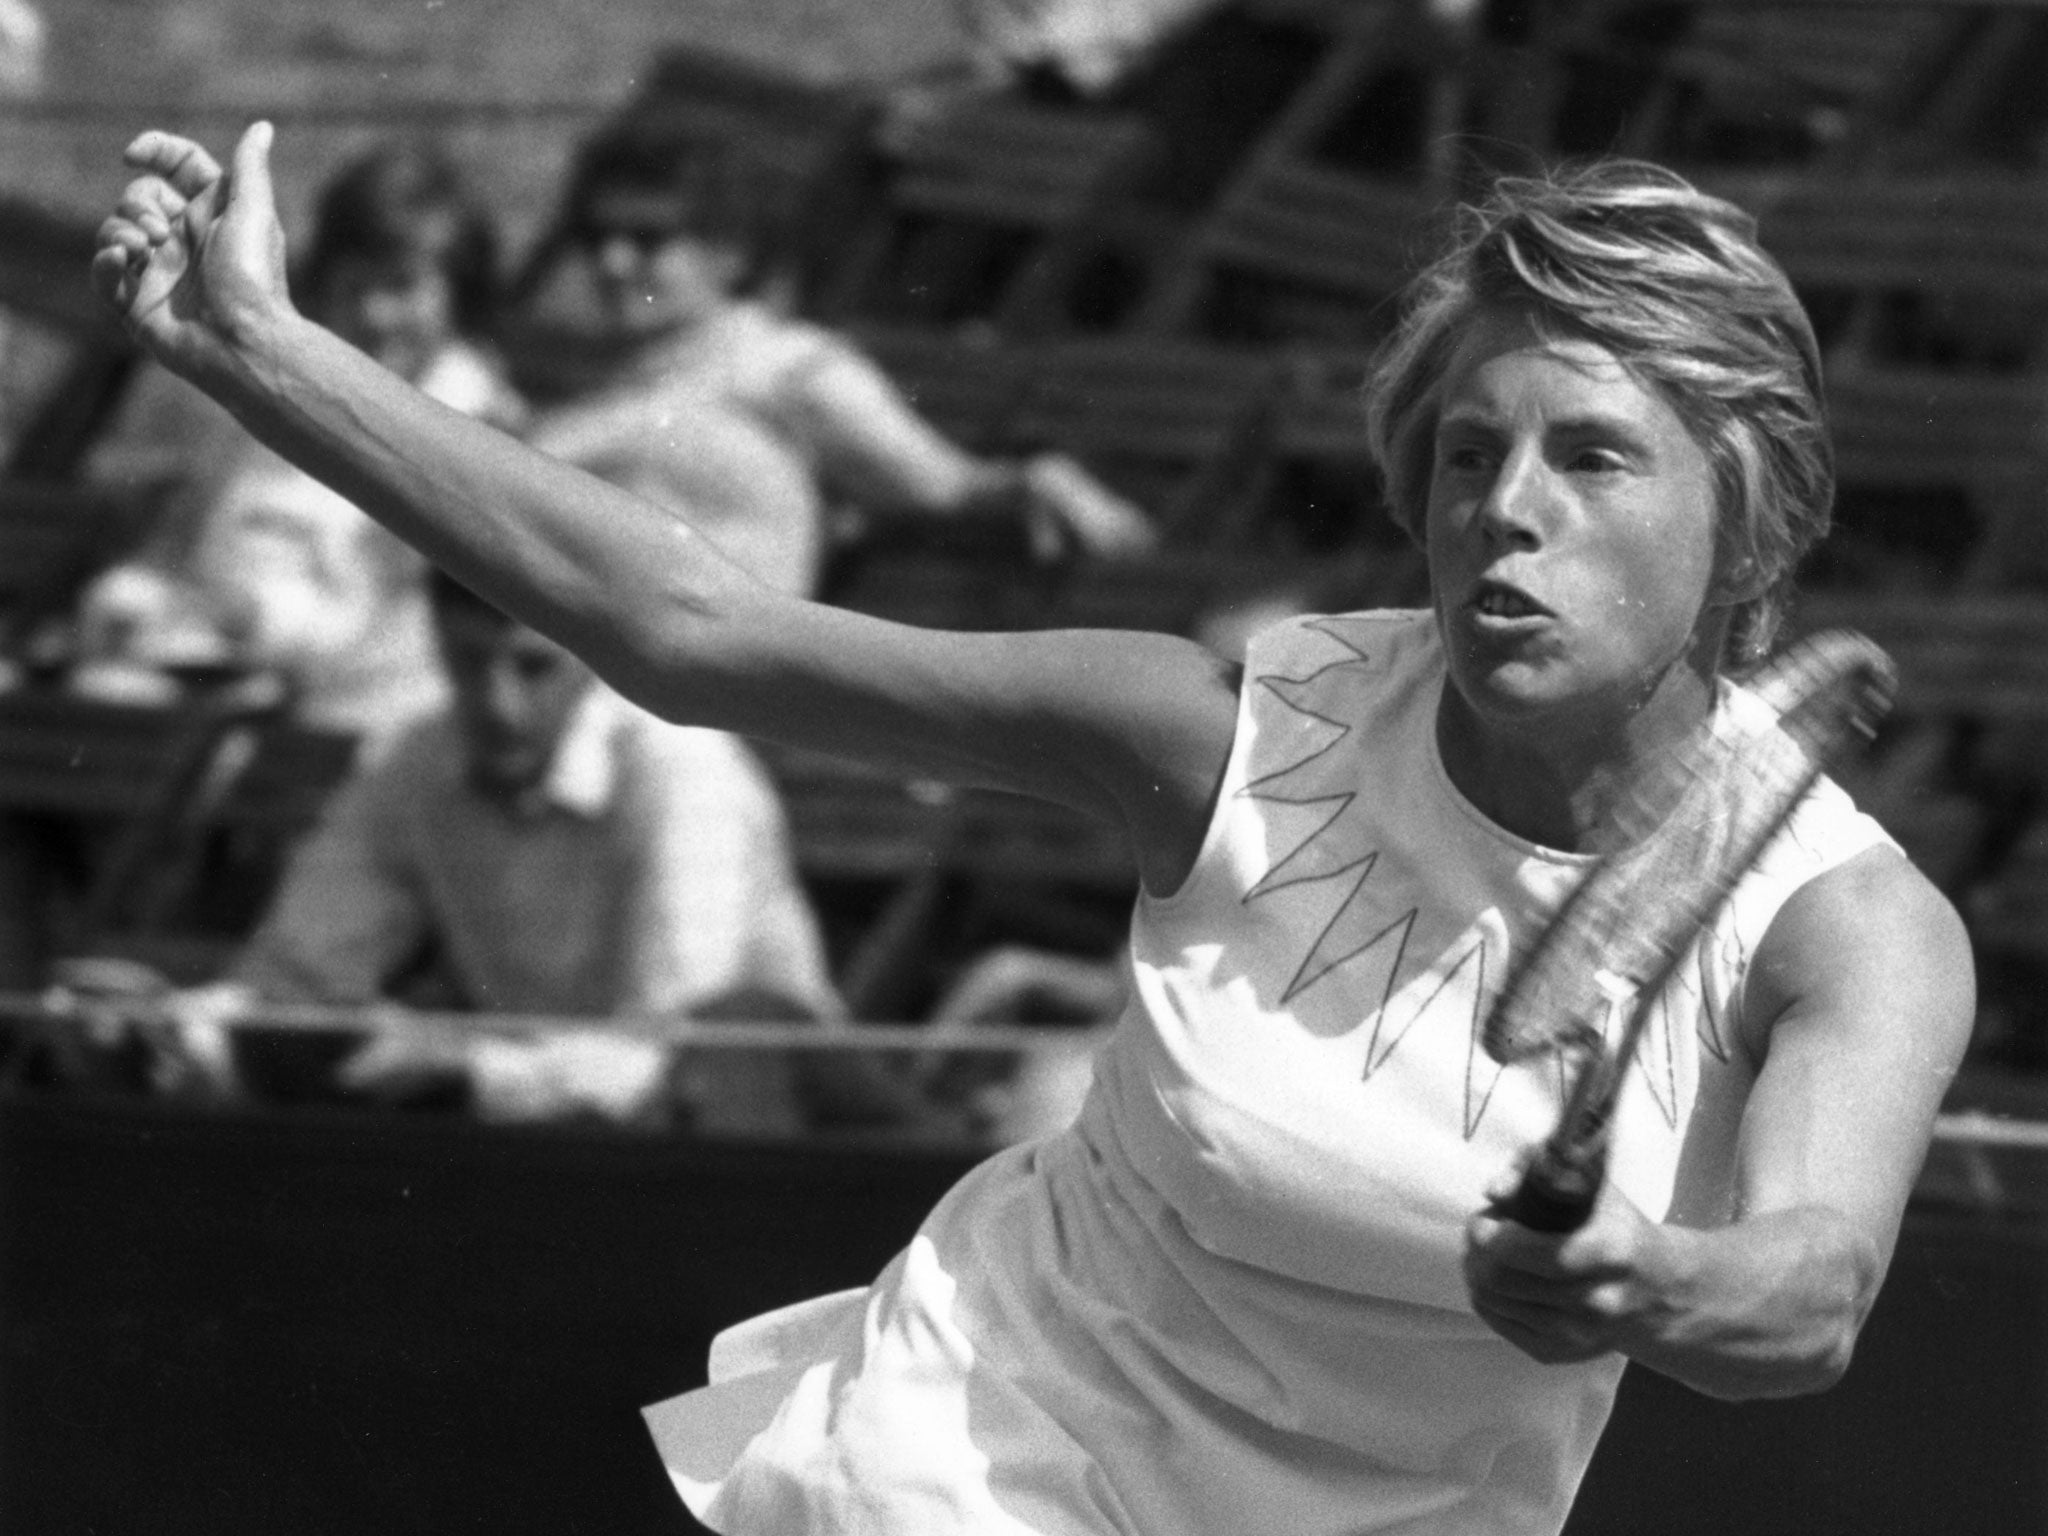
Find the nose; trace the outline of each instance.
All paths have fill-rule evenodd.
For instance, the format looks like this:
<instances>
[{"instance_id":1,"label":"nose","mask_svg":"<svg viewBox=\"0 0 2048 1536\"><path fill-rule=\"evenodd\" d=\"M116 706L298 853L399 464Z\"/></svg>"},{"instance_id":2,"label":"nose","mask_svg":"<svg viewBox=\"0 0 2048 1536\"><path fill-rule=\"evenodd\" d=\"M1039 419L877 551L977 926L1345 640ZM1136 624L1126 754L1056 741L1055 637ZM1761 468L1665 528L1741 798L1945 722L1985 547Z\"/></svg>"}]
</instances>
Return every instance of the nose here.
<instances>
[{"instance_id":1,"label":"nose","mask_svg":"<svg viewBox=\"0 0 2048 1536\"><path fill-rule=\"evenodd\" d=\"M1555 490L1547 463L1538 448L1520 445L1504 456L1478 507L1478 526L1490 545L1500 549L1535 549L1543 543Z\"/></svg>"},{"instance_id":2,"label":"nose","mask_svg":"<svg viewBox=\"0 0 2048 1536\"><path fill-rule=\"evenodd\" d=\"M611 233L597 240L592 248L591 255L596 268L613 283L622 283L631 280L640 269L642 258L641 246L636 240L622 233Z\"/></svg>"}]
</instances>

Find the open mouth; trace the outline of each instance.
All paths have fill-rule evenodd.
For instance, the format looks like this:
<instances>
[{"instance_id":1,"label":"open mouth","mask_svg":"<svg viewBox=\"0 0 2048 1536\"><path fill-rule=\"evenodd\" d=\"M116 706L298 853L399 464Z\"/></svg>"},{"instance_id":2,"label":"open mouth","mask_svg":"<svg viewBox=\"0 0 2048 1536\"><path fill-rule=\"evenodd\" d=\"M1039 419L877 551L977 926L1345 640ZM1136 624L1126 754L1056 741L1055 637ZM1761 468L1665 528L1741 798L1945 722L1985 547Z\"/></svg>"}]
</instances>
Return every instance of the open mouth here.
<instances>
[{"instance_id":1,"label":"open mouth","mask_svg":"<svg viewBox=\"0 0 2048 1536\"><path fill-rule=\"evenodd\" d=\"M1469 601L1470 608L1481 617L1509 620L1548 617L1549 611L1520 589L1493 581L1483 581L1476 586Z\"/></svg>"}]
</instances>

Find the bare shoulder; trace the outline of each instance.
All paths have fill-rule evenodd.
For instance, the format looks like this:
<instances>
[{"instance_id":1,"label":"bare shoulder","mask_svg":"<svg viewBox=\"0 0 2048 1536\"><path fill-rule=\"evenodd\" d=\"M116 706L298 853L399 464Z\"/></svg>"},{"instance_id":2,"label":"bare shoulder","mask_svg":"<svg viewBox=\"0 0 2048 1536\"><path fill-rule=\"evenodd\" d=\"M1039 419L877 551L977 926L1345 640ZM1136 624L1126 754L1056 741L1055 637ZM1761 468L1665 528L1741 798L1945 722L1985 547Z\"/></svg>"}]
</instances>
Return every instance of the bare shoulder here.
<instances>
[{"instance_id":1,"label":"bare shoulder","mask_svg":"<svg viewBox=\"0 0 2048 1536\"><path fill-rule=\"evenodd\" d=\"M1974 968L1968 935L1954 905L1897 849L1882 845L1865 851L1807 882L1786 901L1760 944L1752 968L1745 1014L1754 1029L1768 1035L1784 1016L1831 1019L1846 1032L1887 1027L1906 1020L1922 1048L1943 1057L1959 1056L1975 1014ZM1749 1042L1761 1057L1769 1040L1757 1036Z\"/></svg>"}]
</instances>

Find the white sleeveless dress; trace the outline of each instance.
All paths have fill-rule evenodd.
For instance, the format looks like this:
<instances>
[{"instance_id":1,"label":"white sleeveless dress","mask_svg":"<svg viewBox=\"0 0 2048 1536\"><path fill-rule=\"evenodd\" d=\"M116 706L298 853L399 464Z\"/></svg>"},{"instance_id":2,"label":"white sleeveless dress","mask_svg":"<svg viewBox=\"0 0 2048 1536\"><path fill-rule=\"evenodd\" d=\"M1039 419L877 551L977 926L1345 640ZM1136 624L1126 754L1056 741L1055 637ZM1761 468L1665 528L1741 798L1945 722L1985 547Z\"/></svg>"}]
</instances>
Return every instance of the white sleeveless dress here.
<instances>
[{"instance_id":1,"label":"white sleeveless dress","mask_svg":"<svg viewBox=\"0 0 2048 1536\"><path fill-rule=\"evenodd\" d=\"M1260 636L1250 651L1232 760L1199 862L1179 893L1137 902L1129 957L1132 1003L1101 1054L1087 1103L1071 1130L993 1156L954 1187L874 1285L743 1323L713 1344L710 1385L647 1410L676 1487L709 1526L735 1536L1200 1536L1556 1532L1611 1407L1622 1360L1542 1367L1505 1344L1472 1313L1459 1269L1464 1225L1493 1180L1555 1123L1562 1088L1554 1062L1499 1067L1476 1032L1515 942L1526 942L1587 862L1510 836L1466 803L1443 772L1433 727L1444 667L1429 614L1381 613L1294 620ZM1726 1218L1735 1132L1750 1073L1734 1042L1745 965L1781 904L1802 883L1886 838L1826 781L1724 907L1662 1000L1617 1114L1612 1175L1645 1213L1703 1224ZM1721 708L1767 707L1730 688Z\"/></svg>"}]
</instances>

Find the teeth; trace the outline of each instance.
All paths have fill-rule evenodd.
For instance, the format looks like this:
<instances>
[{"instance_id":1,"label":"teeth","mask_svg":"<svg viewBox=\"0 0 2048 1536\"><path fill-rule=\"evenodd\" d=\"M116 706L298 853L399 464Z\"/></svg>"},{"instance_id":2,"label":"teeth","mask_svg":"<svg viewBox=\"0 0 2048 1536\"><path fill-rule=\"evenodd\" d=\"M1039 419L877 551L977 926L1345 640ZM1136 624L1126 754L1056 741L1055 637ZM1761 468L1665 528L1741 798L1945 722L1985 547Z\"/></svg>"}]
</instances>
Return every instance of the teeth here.
<instances>
[{"instance_id":1,"label":"teeth","mask_svg":"<svg viewBox=\"0 0 2048 1536\"><path fill-rule=\"evenodd\" d=\"M1477 606L1481 613L1489 616L1512 617L1524 616L1533 611L1531 606L1513 594L1498 590L1489 590L1480 597Z\"/></svg>"}]
</instances>

